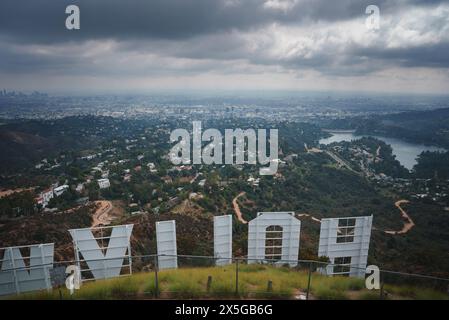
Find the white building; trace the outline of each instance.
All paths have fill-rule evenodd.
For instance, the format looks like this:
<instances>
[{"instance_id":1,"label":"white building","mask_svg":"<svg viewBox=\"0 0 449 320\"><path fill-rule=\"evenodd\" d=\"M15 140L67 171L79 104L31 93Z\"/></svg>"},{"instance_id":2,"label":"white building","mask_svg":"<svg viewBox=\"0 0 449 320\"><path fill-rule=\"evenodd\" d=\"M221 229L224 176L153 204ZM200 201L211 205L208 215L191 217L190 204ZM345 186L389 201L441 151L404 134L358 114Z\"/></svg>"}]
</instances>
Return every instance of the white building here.
<instances>
[{"instance_id":1,"label":"white building","mask_svg":"<svg viewBox=\"0 0 449 320\"><path fill-rule=\"evenodd\" d=\"M155 164L151 162L147 164L147 168L148 167L151 169L155 169Z\"/></svg>"},{"instance_id":2,"label":"white building","mask_svg":"<svg viewBox=\"0 0 449 320\"><path fill-rule=\"evenodd\" d=\"M75 192L81 193L84 189L84 185L85 184L81 183L79 184L78 184L75 190L77 191Z\"/></svg>"},{"instance_id":3,"label":"white building","mask_svg":"<svg viewBox=\"0 0 449 320\"><path fill-rule=\"evenodd\" d=\"M105 179L109 177L109 170L105 170L103 171L102 172L101 176L104 180Z\"/></svg>"},{"instance_id":4,"label":"white building","mask_svg":"<svg viewBox=\"0 0 449 320\"><path fill-rule=\"evenodd\" d=\"M61 186L54 188L53 191L55 196L59 196L63 194L67 189L68 191L69 186L67 185L61 185Z\"/></svg>"},{"instance_id":5,"label":"white building","mask_svg":"<svg viewBox=\"0 0 449 320\"><path fill-rule=\"evenodd\" d=\"M247 179L247 182L254 186L259 186L260 180L260 178L257 178L257 179L251 176Z\"/></svg>"},{"instance_id":6,"label":"white building","mask_svg":"<svg viewBox=\"0 0 449 320\"><path fill-rule=\"evenodd\" d=\"M156 170L155 164L150 162L150 163L147 164L147 166L150 170L151 173L157 173L157 168Z\"/></svg>"},{"instance_id":7,"label":"white building","mask_svg":"<svg viewBox=\"0 0 449 320\"><path fill-rule=\"evenodd\" d=\"M40 194L40 195L37 201L39 205L40 203L44 209L48 204L50 200L54 197L53 189L48 189L44 191Z\"/></svg>"},{"instance_id":8,"label":"white building","mask_svg":"<svg viewBox=\"0 0 449 320\"><path fill-rule=\"evenodd\" d=\"M100 189L110 188L108 187L110 187L110 183L109 179L105 178L106 179L98 179L97 181Z\"/></svg>"}]
</instances>

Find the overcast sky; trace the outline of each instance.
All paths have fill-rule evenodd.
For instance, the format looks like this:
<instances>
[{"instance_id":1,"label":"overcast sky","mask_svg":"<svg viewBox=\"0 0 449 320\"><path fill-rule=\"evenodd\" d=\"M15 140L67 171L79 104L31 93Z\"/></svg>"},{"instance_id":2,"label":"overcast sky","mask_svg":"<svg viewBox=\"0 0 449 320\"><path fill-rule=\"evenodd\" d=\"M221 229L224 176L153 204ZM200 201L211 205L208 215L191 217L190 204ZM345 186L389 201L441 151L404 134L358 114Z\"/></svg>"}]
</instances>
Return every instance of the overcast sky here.
<instances>
[{"instance_id":1,"label":"overcast sky","mask_svg":"<svg viewBox=\"0 0 449 320\"><path fill-rule=\"evenodd\" d=\"M26 90L40 90L52 93L63 92L116 93L168 90L323 90L366 91L426 93L449 93L449 1L427 0L362 1L347 0L90 0L0 0L0 88ZM70 4L78 5L81 12L81 30L67 30L65 26L65 7ZM380 30L370 30L365 25L365 9L370 3L380 7Z\"/></svg>"}]
</instances>

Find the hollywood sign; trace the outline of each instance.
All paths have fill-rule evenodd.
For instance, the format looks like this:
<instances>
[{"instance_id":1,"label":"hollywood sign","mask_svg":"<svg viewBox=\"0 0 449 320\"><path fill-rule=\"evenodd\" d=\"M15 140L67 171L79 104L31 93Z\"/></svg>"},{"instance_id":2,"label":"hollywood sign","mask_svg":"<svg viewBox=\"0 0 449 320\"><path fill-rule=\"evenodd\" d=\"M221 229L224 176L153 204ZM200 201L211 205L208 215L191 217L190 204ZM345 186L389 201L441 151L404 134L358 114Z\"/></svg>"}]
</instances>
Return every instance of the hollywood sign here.
<instances>
[{"instance_id":1,"label":"hollywood sign","mask_svg":"<svg viewBox=\"0 0 449 320\"><path fill-rule=\"evenodd\" d=\"M73 243L76 263L80 271L83 281L103 279L132 274L132 261L130 240L133 224L109 227L74 229L69 230ZM337 274L361 277L365 275L372 224L372 216L322 219L318 252L318 256L328 256L331 263L320 271L329 275ZM257 214L257 217L249 222L248 235L248 263L273 263L279 265L287 264L293 267L297 265L300 245L300 235L301 221L295 217L294 212L263 212ZM0 248L0 295L8 295L37 290L51 289L50 271L53 267L54 243L16 247ZM157 254L158 270L178 268L176 236L176 221L156 221ZM220 266L232 263L232 215L214 216L214 250L215 264Z\"/></svg>"}]
</instances>

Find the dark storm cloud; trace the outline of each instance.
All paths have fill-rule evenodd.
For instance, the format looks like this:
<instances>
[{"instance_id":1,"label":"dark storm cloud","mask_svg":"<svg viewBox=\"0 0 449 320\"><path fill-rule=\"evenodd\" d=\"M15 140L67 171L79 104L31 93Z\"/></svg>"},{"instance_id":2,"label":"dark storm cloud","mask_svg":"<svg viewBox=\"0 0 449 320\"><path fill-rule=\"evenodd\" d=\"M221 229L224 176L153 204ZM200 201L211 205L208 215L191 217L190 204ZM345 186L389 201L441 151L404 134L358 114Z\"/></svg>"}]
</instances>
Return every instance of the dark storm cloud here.
<instances>
[{"instance_id":1,"label":"dark storm cloud","mask_svg":"<svg viewBox=\"0 0 449 320\"><path fill-rule=\"evenodd\" d=\"M365 58L369 61L382 61L387 62L391 65L406 67L416 67L439 68L449 68L449 43L445 42L431 45L407 47L408 48L381 48L357 49L352 52L354 57Z\"/></svg>"},{"instance_id":2,"label":"dark storm cloud","mask_svg":"<svg viewBox=\"0 0 449 320\"><path fill-rule=\"evenodd\" d=\"M339 0L334 1L301 0L289 10L275 9L266 6L263 0L128 0L31 0L1 0L0 5L0 33L12 37L17 41L36 42L52 42L106 38L122 39L143 38L176 39L188 38L204 34L235 30L246 30L270 23L309 23L315 21L335 21L349 19L363 14L365 9L372 1ZM81 30L73 33L65 29L65 7L70 4L77 4L81 12ZM392 4L383 0L379 0L375 2L387 10L397 10Z\"/></svg>"},{"instance_id":3,"label":"dark storm cloud","mask_svg":"<svg viewBox=\"0 0 449 320\"><path fill-rule=\"evenodd\" d=\"M40 74L46 73L53 74L61 74L65 73L76 74L84 74L99 71L93 69L92 66L88 66L82 58L75 55L59 54L54 52L50 54L46 54L38 53L33 50L22 50L12 45L8 45L0 49L0 69L2 73L13 74L33 73Z\"/></svg>"},{"instance_id":4,"label":"dark storm cloud","mask_svg":"<svg viewBox=\"0 0 449 320\"><path fill-rule=\"evenodd\" d=\"M448 16L439 12L435 17L433 9L449 0L365 0L152 0L0 0L0 74L60 75L113 77L128 76L188 75L214 73L225 75L272 72L301 73L309 69L328 76L362 76L391 67L403 67L449 68L449 38L441 30L449 30ZM345 30L345 24L359 19L353 28L364 28L365 8L372 3L381 8L381 23L389 24L377 33L377 40L367 44L357 35L357 30ZM81 12L81 30L70 31L65 28L65 7L72 4L78 5ZM406 20L411 7L433 13L413 20L418 25L405 25L395 31L390 30ZM389 15L395 21L382 20ZM404 30L413 32L401 35ZM428 33L431 38L422 39Z\"/></svg>"},{"instance_id":5,"label":"dark storm cloud","mask_svg":"<svg viewBox=\"0 0 449 320\"><path fill-rule=\"evenodd\" d=\"M411 5L431 6L437 5L439 4L446 3L449 1L447 0L410 0L406 2Z\"/></svg>"}]
</instances>

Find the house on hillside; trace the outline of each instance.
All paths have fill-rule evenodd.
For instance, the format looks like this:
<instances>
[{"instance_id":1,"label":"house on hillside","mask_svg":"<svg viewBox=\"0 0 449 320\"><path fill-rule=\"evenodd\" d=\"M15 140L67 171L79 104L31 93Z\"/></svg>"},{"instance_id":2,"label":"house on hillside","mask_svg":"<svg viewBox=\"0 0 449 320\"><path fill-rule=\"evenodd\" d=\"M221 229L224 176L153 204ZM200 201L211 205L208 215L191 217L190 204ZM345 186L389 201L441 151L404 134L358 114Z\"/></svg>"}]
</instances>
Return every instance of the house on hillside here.
<instances>
[{"instance_id":1,"label":"house on hillside","mask_svg":"<svg viewBox=\"0 0 449 320\"><path fill-rule=\"evenodd\" d=\"M110 187L110 183L109 179L105 178L103 179L98 179L97 181L100 189L105 189Z\"/></svg>"},{"instance_id":2,"label":"house on hillside","mask_svg":"<svg viewBox=\"0 0 449 320\"><path fill-rule=\"evenodd\" d=\"M58 197L63 194L67 189L68 191L69 186L65 184L63 185L62 185L53 189L54 195Z\"/></svg>"},{"instance_id":3,"label":"house on hillside","mask_svg":"<svg viewBox=\"0 0 449 320\"><path fill-rule=\"evenodd\" d=\"M84 188L84 184L83 183L79 183L76 187L75 191L79 193L83 192Z\"/></svg>"},{"instance_id":4,"label":"house on hillside","mask_svg":"<svg viewBox=\"0 0 449 320\"><path fill-rule=\"evenodd\" d=\"M47 189L40 193L39 197L36 200L38 204L42 205L43 208L45 208L48 204L50 200L54 197L54 194L53 189L49 188L51 189Z\"/></svg>"}]
</instances>

